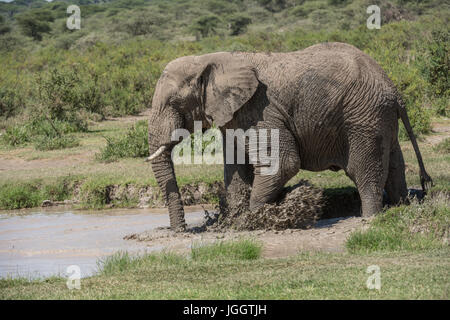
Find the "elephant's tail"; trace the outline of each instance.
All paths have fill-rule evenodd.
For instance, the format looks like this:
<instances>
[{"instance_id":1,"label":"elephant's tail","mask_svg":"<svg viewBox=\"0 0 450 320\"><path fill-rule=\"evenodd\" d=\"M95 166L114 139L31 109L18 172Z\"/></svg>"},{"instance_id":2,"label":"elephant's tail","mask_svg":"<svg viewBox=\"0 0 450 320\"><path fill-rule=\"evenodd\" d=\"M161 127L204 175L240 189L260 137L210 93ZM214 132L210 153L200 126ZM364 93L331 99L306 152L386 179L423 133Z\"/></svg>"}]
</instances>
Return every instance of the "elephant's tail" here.
<instances>
[{"instance_id":1,"label":"elephant's tail","mask_svg":"<svg viewBox=\"0 0 450 320\"><path fill-rule=\"evenodd\" d=\"M424 193L432 187L433 183L431 178L426 171L424 165L422 157L419 148L408 117L405 105L401 97L398 97L397 99L399 115L403 123L412 144L419 164L420 172L420 178L422 189Z\"/></svg>"}]
</instances>

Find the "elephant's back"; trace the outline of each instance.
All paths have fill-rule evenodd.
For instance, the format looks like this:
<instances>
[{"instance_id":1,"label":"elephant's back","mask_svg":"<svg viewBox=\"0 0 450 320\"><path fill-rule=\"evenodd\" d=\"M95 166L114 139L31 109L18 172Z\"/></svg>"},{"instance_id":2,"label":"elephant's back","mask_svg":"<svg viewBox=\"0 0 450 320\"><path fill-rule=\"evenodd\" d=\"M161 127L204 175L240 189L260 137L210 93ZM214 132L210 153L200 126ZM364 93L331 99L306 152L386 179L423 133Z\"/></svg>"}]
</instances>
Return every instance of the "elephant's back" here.
<instances>
[{"instance_id":1,"label":"elephant's back","mask_svg":"<svg viewBox=\"0 0 450 320\"><path fill-rule=\"evenodd\" d=\"M296 122L300 140L300 147L304 154L316 155L320 156L303 159L302 168L310 170L322 170L335 165L340 166L338 162L334 161L348 146L349 135L353 132L377 131L382 129L383 119L396 119L396 113L392 103L385 103L395 95L395 88L381 67L372 58L353 46L341 43L328 43L315 45L306 49L288 54L289 58L282 64L274 64L277 74L275 78L282 89L273 95L278 94L278 101L289 108L290 114Z\"/></svg>"}]
</instances>

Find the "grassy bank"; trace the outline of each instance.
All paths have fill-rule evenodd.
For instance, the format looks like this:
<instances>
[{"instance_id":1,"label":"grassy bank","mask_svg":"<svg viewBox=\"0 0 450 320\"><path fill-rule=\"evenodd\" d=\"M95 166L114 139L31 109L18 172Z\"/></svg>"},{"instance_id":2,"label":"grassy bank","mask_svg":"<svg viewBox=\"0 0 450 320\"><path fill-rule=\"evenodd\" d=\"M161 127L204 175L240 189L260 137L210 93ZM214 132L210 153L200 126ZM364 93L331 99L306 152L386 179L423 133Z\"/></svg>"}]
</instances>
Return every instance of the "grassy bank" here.
<instances>
[{"instance_id":1,"label":"grassy bank","mask_svg":"<svg viewBox=\"0 0 450 320\"><path fill-rule=\"evenodd\" d=\"M423 203L414 200L410 205L405 205L391 208L385 212L376 216L370 227L366 230L353 232L347 241L347 247L351 253L357 253L386 252L399 251L421 251L448 248L448 242L450 235L450 198L448 194L439 193L427 197Z\"/></svg>"},{"instance_id":2,"label":"grassy bank","mask_svg":"<svg viewBox=\"0 0 450 320\"><path fill-rule=\"evenodd\" d=\"M53 278L42 281L28 281L24 279L0 279L0 299L449 299L448 282L450 262L448 248L423 252L375 253L360 255L347 253L341 254L305 252L291 258L279 259L263 259L258 256L260 246L256 242L247 240L235 243L220 243L193 249L190 257L168 253L151 254L140 258L133 258L125 253L119 253L104 261L99 275L81 280L81 290L67 290L66 279ZM369 290L366 286L368 275L365 270L372 265L379 265L381 273L381 290Z\"/></svg>"}]
</instances>

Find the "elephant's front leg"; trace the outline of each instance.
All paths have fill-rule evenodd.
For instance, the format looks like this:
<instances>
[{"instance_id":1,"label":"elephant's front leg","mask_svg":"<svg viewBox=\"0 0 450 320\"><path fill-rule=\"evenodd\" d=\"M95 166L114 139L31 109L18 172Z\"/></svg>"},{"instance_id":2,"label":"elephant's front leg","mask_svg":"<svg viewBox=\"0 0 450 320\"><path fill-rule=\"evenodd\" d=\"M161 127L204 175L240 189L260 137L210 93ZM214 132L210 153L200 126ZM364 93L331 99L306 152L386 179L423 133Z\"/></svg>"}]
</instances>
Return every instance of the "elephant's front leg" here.
<instances>
[{"instance_id":1,"label":"elephant's front leg","mask_svg":"<svg viewBox=\"0 0 450 320\"><path fill-rule=\"evenodd\" d=\"M265 153L264 145L258 144L258 164L255 164L253 185L250 200L250 210L254 210L262 206L266 203L272 202L276 200L284 186L291 178L297 174L300 168L300 157L298 151L297 143L291 132L285 128L280 128L278 131L278 139L274 140L272 133L268 130L270 137L267 150L268 157L265 158L267 164L261 163L261 152Z\"/></svg>"},{"instance_id":2,"label":"elephant's front leg","mask_svg":"<svg viewBox=\"0 0 450 320\"><path fill-rule=\"evenodd\" d=\"M231 161L227 160L226 153L226 145L227 143L224 138L223 152L224 158L224 181L226 192L226 205L229 211L234 212L241 212L249 208L249 197L254 177L253 172L253 166L247 161L243 164L237 164L236 161ZM237 148L234 148L234 153L236 156ZM232 141L228 142L232 144Z\"/></svg>"}]
</instances>

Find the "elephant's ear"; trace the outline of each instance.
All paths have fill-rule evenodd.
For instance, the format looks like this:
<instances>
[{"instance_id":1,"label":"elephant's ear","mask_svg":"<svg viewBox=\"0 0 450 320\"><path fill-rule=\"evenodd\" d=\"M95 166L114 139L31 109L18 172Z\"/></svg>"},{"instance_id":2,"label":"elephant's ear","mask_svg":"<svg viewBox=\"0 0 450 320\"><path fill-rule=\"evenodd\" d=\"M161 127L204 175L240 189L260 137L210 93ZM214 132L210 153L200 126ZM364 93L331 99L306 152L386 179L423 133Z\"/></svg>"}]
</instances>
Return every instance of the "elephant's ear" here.
<instances>
[{"instance_id":1,"label":"elephant's ear","mask_svg":"<svg viewBox=\"0 0 450 320\"><path fill-rule=\"evenodd\" d=\"M238 110L254 95L259 83L254 68L241 60L230 59L224 62L210 62L204 69L201 75L200 80L202 84L202 103L205 109L205 112L208 117L212 118L215 124L220 127L224 125L232 119L234 113Z\"/></svg>"}]
</instances>

